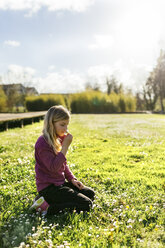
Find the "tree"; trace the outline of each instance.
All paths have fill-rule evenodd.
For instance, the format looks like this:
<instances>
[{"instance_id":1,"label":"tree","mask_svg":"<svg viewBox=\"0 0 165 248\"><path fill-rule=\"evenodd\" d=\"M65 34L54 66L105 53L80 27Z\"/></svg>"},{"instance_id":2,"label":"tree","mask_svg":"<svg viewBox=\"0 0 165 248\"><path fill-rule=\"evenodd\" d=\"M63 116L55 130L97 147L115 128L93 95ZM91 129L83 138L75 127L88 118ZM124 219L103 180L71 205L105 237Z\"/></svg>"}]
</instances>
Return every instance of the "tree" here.
<instances>
[{"instance_id":1,"label":"tree","mask_svg":"<svg viewBox=\"0 0 165 248\"><path fill-rule=\"evenodd\" d=\"M91 83L87 82L85 86L85 89L88 91L100 91L100 87L98 83L96 82L92 85Z\"/></svg>"},{"instance_id":2,"label":"tree","mask_svg":"<svg viewBox=\"0 0 165 248\"><path fill-rule=\"evenodd\" d=\"M136 95L136 109L139 110L144 110L145 109L145 105L144 94L140 92L137 92Z\"/></svg>"},{"instance_id":3,"label":"tree","mask_svg":"<svg viewBox=\"0 0 165 248\"><path fill-rule=\"evenodd\" d=\"M28 68L23 68L19 66L13 66L9 68L7 72L3 77L3 81L7 84L21 84L25 86L23 87L31 87L32 85L34 71L32 69Z\"/></svg>"},{"instance_id":4,"label":"tree","mask_svg":"<svg viewBox=\"0 0 165 248\"><path fill-rule=\"evenodd\" d=\"M3 90L2 86L0 86L0 112L2 112L6 111L7 103L7 98Z\"/></svg>"},{"instance_id":5,"label":"tree","mask_svg":"<svg viewBox=\"0 0 165 248\"><path fill-rule=\"evenodd\" d=\"M165 97L165 53L162 49L160 52L160 55L157 61L157 65L156 66L150 74L146 82L143 90L144 92L144 96L146 103L147 108L151 109L149 110L154 110L156 102L159 98L161 109L161 111L164 112L164 108L163 101Z\"/></svg>"},{"instance_id":6,"label":"tree","mask_svg":"<svg viewBox=\"0 0 165 248\"><path fill-rule=\"evenodd\" d=\"M165 97L165 51L161 50L160 53L160 55L157 61L157 65L155 69L154 68L155 76L155 83L157 83L158 87L158 91L160 102L161 107L161 111L164 112L164 109L163 100Z\"/></svg>"},{"instance_id":7,"label":"tree","mask_svg":"<svg viewBox=\"0 0 165 248\"><path fill-rule=\"evenodd\" d=\"M144 87L143 88L143 92L144 98L146 105L147 110L152 110L152 112L155 108L155 106L159 96L159 92L158 85L155 79L155 71L154 71L152 72L151 72L149 77L148 78Z\"/></svg>"},{"instance_id":8,"label":"tree","mask_svg":"<svg viewBox=\"0 0 165 248\"><path fill-rule=\"evenodd\" d=\"M113 76L112 75L109 79L107 76L106 80L107 90L107 94L110 95L111 93L112 92L116 92L114 93L119 94L123 92L123 86L122 84L118 84L118 83L115 77Z\"/></svg>"},{"instance_id":9,"label":"tree","mask_svg":"<svg viewBox=\"0 0 165 248\"><path fill-rule=\"evenodd\" d=\"M12 111L14 106L16 106L19 102L20 99L18 98L20 97L15 88L13 84L13 87L9 89L7 96L7 106L9 111Z\"/></svg>"}]
</instances>

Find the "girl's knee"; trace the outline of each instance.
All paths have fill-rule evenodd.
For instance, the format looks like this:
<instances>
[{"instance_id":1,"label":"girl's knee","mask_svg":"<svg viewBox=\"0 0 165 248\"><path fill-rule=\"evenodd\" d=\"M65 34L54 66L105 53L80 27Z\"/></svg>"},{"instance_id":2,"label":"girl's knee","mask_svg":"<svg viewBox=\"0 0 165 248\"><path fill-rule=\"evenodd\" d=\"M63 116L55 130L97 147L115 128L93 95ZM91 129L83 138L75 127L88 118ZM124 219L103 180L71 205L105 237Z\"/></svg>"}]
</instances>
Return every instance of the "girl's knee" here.
<instances>
[{"instance_id":1,"label":"girl's knee","mask_svg":"<svg viewBox=\"0 0 165 248\"><path fill-rule=\"evenodd\" d=\"M95 194L94 190L92 189L90 189L90 199L94 200Z\"/></svg>"},{"instance_id":2,"label":"girl's knee","mask_svg":"<svg viewBox=\"0 0 165 248\"><path fill-rule=\"evenodd\" d=\"M87 197L83 196L79 202L78 205L81 211L89 211L92 207L93 204L91 199ZM81 194L78 195L81 197Z\"/></svg>"},{"instance_id":3,"label":"girl's knee","mask_svg":"<svg viewBox=\"0 0 165 248\"><path fill-rule=\"evenodd\" d=\"M85 211L89 211L92 207L93 203L92 204L92 200L89 199L89 200L84 203L84 209Z\"/></svg>"},{"instance_id":4,"label":"girl's knee","mask_svg":"<svg viewBox=\"0 0 165 248\"><path fill-rule=\"evenodd\" d=\"M95 193L93 189L89 188L88 188L83 192L81 192L93 201L94 199Z\"/></svg>"}]
</instances>

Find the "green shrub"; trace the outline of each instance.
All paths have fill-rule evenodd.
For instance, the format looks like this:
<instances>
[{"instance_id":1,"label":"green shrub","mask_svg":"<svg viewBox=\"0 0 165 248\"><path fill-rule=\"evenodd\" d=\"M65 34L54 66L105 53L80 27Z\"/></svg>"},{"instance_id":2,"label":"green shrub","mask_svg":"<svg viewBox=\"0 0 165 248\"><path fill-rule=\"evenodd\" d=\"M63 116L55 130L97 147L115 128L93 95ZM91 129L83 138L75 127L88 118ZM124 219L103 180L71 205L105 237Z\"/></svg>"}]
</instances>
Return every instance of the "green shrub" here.
<instances>
[{"instance_id":1,"label":"green shrub","mask_svg":"<svg viewBox=\"0 0 165 248\"><path fill-rule=\"evenodd\" d=\"M123 94L119 96L120 98L119 97L119 102L120 112L132 112L136 111L136 98L130 95L123 95Z\"/></svg>"},{"instance_id":2,"label":"green shrub","mask_svg":"<svg viewBox=\"0 0 165 248\"><path fill-rule=\"evenodd\" d=\"M73 113L103 113L105 112L106 98L105 94L101 92L97 91L85 91L85 92L74 94L71 97L71 104L70 102L71 109Z\"/></svg>"},{"instance_id":3,"label":"green shrub","mask_svg":"<svg viewBox=\"0 0 165 248\"><path fill-rule=\"evenodd\" d=\"M131 95L127 95L126 98L126 112L135 112L136 110L136 98Z\"/></svg>"},{"instance_id":4,"label":"green shrub","mask_svg":"<svg viewBox=\"0 0 165 248\"><path fill-rule=\"evenodd\" d=\"M119 99L119 104L120 112L126 112L126 104L125 97L121 95Z\"/></svg>"},{"instance_id":5,"label":"green shrub","mask_svg":"<svg viewBox=\"0 0 165 248\"><path fill-rule=\"evenodd\" d=\"M89 90L84 92L64 96L62 95L53 94L36 96L31 96L27 97L25 101L27 110L30 111L43 111L48 110L51 106L56 105L62 105L66 107L74 113L109 113L130 112L134 112L136 109L136 102L135 97L131 96L132 95L117 94L113 92L108 96L108 95L102 92L98 91L95 91Z\"/></svg>"},{"instance_id":6,"label":"green shrub","mask_svg":"<svg viewBox=\"0 0 165 248\"><path fill-rule=\"evenodd\" d=\"M7 98L1 86L0 87L0 112L5 112L7 109Z\"/></svg>"},{"instance_id":7,"label":"green shrub","mask_svg":"<svg viewBox=\"0 0 165 248\"><path fill-rule=\"evenodd\" d=\"M25 99L25 101L26 107L28 111L43 111L48 110L51 106L56 105L61 105L65 106L65 104L64 97L61 95L52 94L50 95L46 95L34 96L30 96Z\"/></svg>"},{"instance_id":8,"label":"green shrub","mask_svg":"<svg viewBox=\"0 0 165 248\"><path fill-rule=\"evenodd\" d=\"M134 97L130 95L118 94L112 92L108 97L105 93L97 91L85 91L85 92L74 94L70 97L70 105L72 113L109 113L128 112L132 112L136 110L136 101Z\"/></svg>"},{"instance_id":9,"label":"green shrub","mask_svg":"<svg viewBox=\"0 0 165 248\"><path fill-rule=\"evenodd\" d=\"M115 113L120 112L119 103L119 95L113 92L109 95L107 102L108 109L107 110L108 113Z\"/></svg>"}]
</instances>

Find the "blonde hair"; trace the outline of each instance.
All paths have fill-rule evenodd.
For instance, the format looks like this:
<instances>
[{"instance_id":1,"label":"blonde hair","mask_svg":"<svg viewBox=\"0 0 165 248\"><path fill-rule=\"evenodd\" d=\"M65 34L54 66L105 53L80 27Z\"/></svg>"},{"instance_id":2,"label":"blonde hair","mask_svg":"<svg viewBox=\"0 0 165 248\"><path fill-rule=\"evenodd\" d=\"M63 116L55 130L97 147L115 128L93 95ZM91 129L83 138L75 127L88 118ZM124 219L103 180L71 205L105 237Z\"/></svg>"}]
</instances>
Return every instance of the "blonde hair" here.
<instances>
[{"instance_id":1,"label":"blonde hair","mask_svg":"<svg viewBox=\"0 0 165 248\"><path fill-rule=\"evenodd\" d=\"M58 121L65 120L71 119L70 118L70 112L65 108L61 105L55 105L57 106L52 106L47 112L44 119L43 135L46 140L48 143L53 149L56 154L61 150L61 144L57 137L55 128L54 123Z\"/></svg>"}]
</instances>

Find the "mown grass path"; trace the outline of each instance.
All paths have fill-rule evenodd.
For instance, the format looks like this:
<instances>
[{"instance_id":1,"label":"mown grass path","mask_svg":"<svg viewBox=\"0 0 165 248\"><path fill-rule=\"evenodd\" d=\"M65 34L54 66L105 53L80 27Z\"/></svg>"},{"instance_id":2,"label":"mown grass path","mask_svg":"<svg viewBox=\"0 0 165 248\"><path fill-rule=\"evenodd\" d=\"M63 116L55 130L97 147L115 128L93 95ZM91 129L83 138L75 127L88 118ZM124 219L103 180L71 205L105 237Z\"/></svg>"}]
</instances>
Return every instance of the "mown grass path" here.
<instances>
[{"instance_id":1,"label":"mown grass path","mask_svg":"<svg viewBox=\"0 0 165 248\"><path fill-rule=\"evenodd\" d=\"M34 145L39 135L41 134L43 122L37 123L27 126L23 129L19 128L0 133L0 164L1 168L0 189L0 209L1 213L0 226L0 247L35 247L44 248L51 247L87 247L91 248L114 247L165 247L165 196L164 192L165 188L165 116L161 115L142 115L73 115L69 129L74 137L72 145L67 156L68 162L75 176L85 184L93 188L96 193L96 197L92 211L87 214L66 213L48 218L41 217L34 213L29 212L29 208L36 193L34 167L35 163L34 156Z\"/></svg>"}]
</instances>

